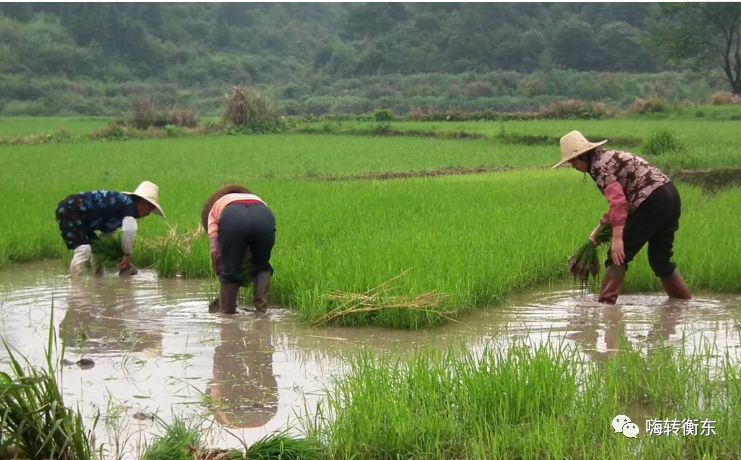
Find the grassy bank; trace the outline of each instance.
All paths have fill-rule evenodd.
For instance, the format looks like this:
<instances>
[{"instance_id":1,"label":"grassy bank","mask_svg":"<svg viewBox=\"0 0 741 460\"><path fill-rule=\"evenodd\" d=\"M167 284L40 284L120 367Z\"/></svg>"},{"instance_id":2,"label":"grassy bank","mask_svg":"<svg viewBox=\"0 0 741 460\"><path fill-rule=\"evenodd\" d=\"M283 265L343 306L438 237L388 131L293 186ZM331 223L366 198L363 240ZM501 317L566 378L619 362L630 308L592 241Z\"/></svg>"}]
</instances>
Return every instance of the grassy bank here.
<instances>
[{"instance_id":1,"label":"grassy bank","mask_svg":"<svg viewBox=\"0 0 741 460\"><path fill-rule=\"evenodd\" d=\"M738 440L741 436L741 389L737 364L727 361L717 367L711 349L692 356L667 348L659 348L646 354L644 350L632 350L626 343L613 358L599 364L585 360L574 350L553 351L553 347L516 344L505 350L486 349L477 357L471 352L420 352L411 358L361 356L351 359L350 372L327 391L324 411L306 422L308 432L327 446L329 458L526 459L592 459L737 458L741 453ZM702 434L702 427L693 435L672 434L650 435L646 433L646 420L671 420L695 419L714 421L714 434ZM626 415L639 426L639 434L634 440L614 431L610 422L619 414Z\"/></svg>"}]
</instances>

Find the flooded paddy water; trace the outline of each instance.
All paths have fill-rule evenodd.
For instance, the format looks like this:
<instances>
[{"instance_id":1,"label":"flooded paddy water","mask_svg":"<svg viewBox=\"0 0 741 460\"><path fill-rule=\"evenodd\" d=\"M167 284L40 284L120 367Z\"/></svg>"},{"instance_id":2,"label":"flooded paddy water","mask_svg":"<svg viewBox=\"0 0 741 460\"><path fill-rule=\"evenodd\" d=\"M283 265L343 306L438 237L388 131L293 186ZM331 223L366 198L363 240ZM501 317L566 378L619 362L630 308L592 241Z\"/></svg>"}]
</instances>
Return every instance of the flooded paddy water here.
<instances>
[{"instance_id":1,"label":"flooded paddy water","mask_svg":"<svg viewBox=\"0 0 741 460\"><path fill-rule=\"evenodd\" d=\"M176 415L203 420L210 445L240 447L240 439L247 443L296 422L296 414L312 413L327 386L346 370L346 355L363 351L400 355L420 347L443 348L460 344L471 350L507 346L516 340L572 345L590 359L608 359L616 350L620 336L643 348L683 344L689 351L713 343L719 356L727 351L734 360L741 357L741 295L699 294L690 302L668 301L663 293L621 296L618 306L601 305L567 284L539 292L514 295L501 306L477 310L446 326L413 332L373 328L308 327L292 311L273 307L265 317L243 312L232 317L208 314L207 305L216 292L213 280L161 279L146 269L130 279L111 275L70 280L61 262L53 261L11 266L0 271L0 335L33 364L43 366L49 326L53 322L60 347L64 345L63 390L67 405L77 405L89 417L99 409L102 416L97 428L98 444L105 442L110 453L117 442L127 458L134 458L146 441L161 430L154 417L169 421ZM0 349L0 366L4 367L7 355Z\"/></svg>"}]
</instances>

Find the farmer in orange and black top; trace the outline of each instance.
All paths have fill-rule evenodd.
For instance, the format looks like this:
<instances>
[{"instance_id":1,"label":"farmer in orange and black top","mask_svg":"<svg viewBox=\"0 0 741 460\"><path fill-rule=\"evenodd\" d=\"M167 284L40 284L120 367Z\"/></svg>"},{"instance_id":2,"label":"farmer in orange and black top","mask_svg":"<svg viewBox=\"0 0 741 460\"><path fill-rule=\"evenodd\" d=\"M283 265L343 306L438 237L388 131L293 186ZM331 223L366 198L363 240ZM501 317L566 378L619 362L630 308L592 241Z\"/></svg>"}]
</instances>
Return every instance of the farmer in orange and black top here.
<instances>
[{"instance_id":1,"label":"farmer in orange and black top","mask_svg":"<svg viewBox=\"0 0 741 460\"><path fill-rule=\"evenodd\" d=\"M262 199L240 185L227 185L213 193L206 202L201 213L202 224L209 237L212 266L214 272L220 279L220 290L218 306L213 302L209 311L217 310L221 313L235 313L237 296L240 285L253 284L254 306L259 314L267 311L269 283L273 270L269 262L275 241L275 220L271 211ZM245 257L250 261L249 280L244 279L242 268Z\"/></svg>"},{"instance_id":2,"label":"farmer in orange and black top","mask_svg":"<svg viewBox=\"0 0 741 460\"><path fill-rule=\"evenodd\" d=\"M681 211L681 202L677 190L666 175L643 159L630 153L612 150L606 150L601 147L607 140L595 143L590 142L578 131L573 131L560 138L561 160L554 168L568 162L573 168L590 175L609 203L609 210L589 236L593 243L605 224L609 223L612 227L612 240L606 264L607 270L600 291L599 302L614 304L621 290L628 264L647 242L649 263L656 276L660 278L668 295L673 298L690 299L691 295L683 279L672 261L674 235L678 228Z\"/></svg>"}]
</instances>

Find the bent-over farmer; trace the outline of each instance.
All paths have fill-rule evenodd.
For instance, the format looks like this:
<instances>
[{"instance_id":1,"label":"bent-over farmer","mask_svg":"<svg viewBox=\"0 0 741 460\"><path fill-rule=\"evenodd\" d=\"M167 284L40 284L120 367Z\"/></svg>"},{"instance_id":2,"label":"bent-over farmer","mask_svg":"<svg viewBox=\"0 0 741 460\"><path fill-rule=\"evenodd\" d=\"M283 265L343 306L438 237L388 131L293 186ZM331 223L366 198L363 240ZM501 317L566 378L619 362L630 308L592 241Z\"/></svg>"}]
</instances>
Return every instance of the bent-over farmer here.
<instances>
[{"instance_id":1,"label":"bent-over farmer","mask_svg":"<svg viewBox=\"0 0 741 460\"><path fill-rule=\"evenodd\" d=\"M270 209L261 198L240 185L230 184L219 189L208 198L201 212L201 222L208 235L209 239L212 268L221 283L218 304L214 302L210 307L210 311L217 310L221 313L236 313L237 297L240 285L253 284L253 295L256 312L261 313L267 312L269 284L273 270L269 262L275 241L275 219ZM242 267L246 257L251 264L246 277Z\"/></svg>"},{"instance_id":2,"label":"bent-over farmer","mask_svg":"<svg viewBox=\"0 0 741 460\"><path fill-rule=\"evenodd\" d=\"M62 238L67 248L73 250L73 255L69 269L71 276L78 276L87 264L93 262L91 242L98 238L98 232L105 234L122 228L122 248L123 256L118 266L120 272L125 272L131 269L131 258L135 236L138 228L137 219L145 217L153 212L163 217L165 216L159 204L159 187L150 181L143 181L134 192L119 192L104 190L77 193L66 197L56 206L56 218Z\"/></svg>"},{"instance_id":3,"label":"bent-over farmer","mask_svg":"<svg viewBox=\"0 0 741 460\"><path fill-rule=\"evenodd\" d=\"M644 245L648 243L648 258L651 269L660 279L667 294L672 298L691 299L691 294L682 277L672 261L674 234L678 230L681 213L681 203L679 194L674 185L664 173L643 159L630 153L614 150L606 150L601 147L607 140L591 143L578 131L572 131L560 138L561 159L553 169L567 162L575 169L589 174L605 197L609 205L608 210L589 237L593 244L605 224L609 223L612 227L612 239L606 262L606 272L599 295L599 302L614 304L620 293L628 265Z\"/></svg>"}]
</instances>

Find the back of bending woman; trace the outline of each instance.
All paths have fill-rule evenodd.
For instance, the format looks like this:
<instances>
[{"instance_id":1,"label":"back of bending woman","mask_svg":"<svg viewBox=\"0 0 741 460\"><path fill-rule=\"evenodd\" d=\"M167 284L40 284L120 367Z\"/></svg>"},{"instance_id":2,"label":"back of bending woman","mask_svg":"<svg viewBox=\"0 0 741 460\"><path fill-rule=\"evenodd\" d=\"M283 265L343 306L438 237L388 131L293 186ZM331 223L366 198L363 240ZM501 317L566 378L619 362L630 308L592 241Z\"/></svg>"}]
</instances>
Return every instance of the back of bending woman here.
<instances>
[{"instance_id":1,"label":"back of bending woman","mask_svg":"<svg viewBox=\"0 0 741 460\"><path fill-rule=\"evenodd\" d=\"M202 224L209 238L212 267L220 282L220 290L218 302L218 313L235 313L237 306L236 301L240 285L253 284L254 306L259 314L267 311L269 283L273 270L269 262L275 241L275 219L270 209L261 198L239 185L232 184L223 187L212 194L205 203L201 215ZM248 274L243 273L242 268L245 257L250 261Z\"/></svg>"},{"instance_id":2,"label":"back of bending woman","mask_svg":"<svg viewBox=\"0 0 741 460\"><path fill-rule=\"evenodd\" d=\"M660 278L666 292L671 298L690 299L691 295L683 279L672 262L674 234L678 230L681 213L681 202L678 192L668 177L657 168L638 156L623 151L607 150L600 147L608 141L593 143L589 141L578 131L571 131L560 139L561 161L552 167L555 168L567 162L575 169L589 174L605 197L609 205L608 211L601 219L599 224L589 236L594 243L603 226L609 223L612 227L612 240L606 264L606 273L600 291L599 302L614 304L620 293L628 265L644 245L648 243L648 257L651 268L656 276Z\"/></svg>"}]
</instances>

